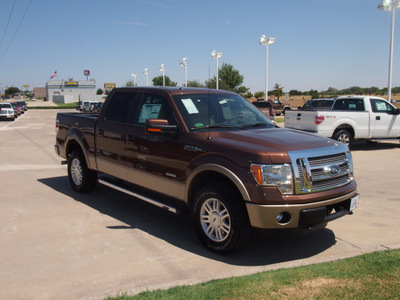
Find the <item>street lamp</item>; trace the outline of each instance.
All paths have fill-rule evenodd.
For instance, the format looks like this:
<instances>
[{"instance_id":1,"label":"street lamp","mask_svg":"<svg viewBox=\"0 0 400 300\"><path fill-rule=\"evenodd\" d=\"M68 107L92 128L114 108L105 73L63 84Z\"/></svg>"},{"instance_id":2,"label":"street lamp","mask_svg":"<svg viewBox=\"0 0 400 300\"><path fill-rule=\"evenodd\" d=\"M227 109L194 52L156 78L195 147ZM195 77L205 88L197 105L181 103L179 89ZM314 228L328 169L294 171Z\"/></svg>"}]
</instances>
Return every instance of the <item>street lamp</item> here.
<instances>
[{"instance_id":1,"label":"street lamp","mask_svg":"<svg viewBox=\"0 0 400 300\"><path fill-rule=\"evenodd\" d=\"M268 45L272 44L275 42L275 38L269 37L264 36L266 35L262 35L259 41L260 44L266 46L266 66L265 71L266 69L265 80L265 101L269 100L268 99Z\"/></svg>"},{"instance_id":2,"label":"street lamp","mask_svg":"<svg viewBox=\"0 0 400 300\"><path fill-rule=\"evenodd\" d=\"M161 68L160 66L159 71L163 72L163 85L165 88L165 64L161 64Z\"/></svg>"},{"instance_id":3,"label":"street lamp","mask_svg":"<svg viewBox=\"0 0 400 300\"><path fill-rule=\"evenodd\" d=\"M392 77L393 48L394 34L395 12L396 8L400 8L400 1L398 0L383 0L379 5L378 3L378 8L379 10L390 11L392 12L391 17L391 33L390 44L389 61L389 65L388 84L388 100L390 103L391 99Z\"/></svg>"},{"instance_id":4,"label":"street lamp","mask_svg":"<svg viewBox=\"0 0 400 300\"><path fill-rule=\"evenodd\" d=\"M146 77L146 85L149 86L148 75L148 68L145 68L143 73Z\"/></svg>"},{"instance_id":5,"label":"street lamp","mask_svg":"<svg viewBox=\"0 0 400 300\"><path fill-rule=\"evenodd\" d=\"M182 62L179 64L184 67L185 71L185 87L187 87L187 57L184 57Z\"/></svg>"},{"instance_id":6,"label":"street lamp","mask_svg":"<svg viewBox=\"0 0 400 300\"><path fill-rule=\"evenodd\" d=\"M134 86L136 86L136 79L137 75L134 73L133 73L130 75L134 78L133 79Z\"/></svg>"},{"instance_id":7,"label":"street lamp","mask_svg":"<svg viewBox=\"0 0 400 300\"><path fill-rule=\"evenodd\" d=\"M216 87L217 91L219 87L219 82L218 71L219 73L218 59L221 58L223 53L218 52L215 50L213 50L211 54L212 57L216 59L217 74L216 77Z\"/></svg>"}]
</instances>

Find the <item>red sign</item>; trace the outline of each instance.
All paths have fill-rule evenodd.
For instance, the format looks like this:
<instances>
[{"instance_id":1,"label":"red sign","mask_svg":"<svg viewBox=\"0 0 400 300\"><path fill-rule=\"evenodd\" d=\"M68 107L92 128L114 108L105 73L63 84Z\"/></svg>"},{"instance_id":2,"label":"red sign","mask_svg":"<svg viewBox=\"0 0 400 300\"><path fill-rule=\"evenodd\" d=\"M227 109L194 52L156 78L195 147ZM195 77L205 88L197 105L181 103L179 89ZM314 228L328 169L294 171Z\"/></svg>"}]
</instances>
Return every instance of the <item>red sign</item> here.
<instances>
[{"instance_id":1,"label":"red sign","mask_svg":"<svg viewBox=\"0 0 400 300\"><path fill-rule=\"evenodd\" d=\"M90 76L90 70L84 70L84 75L86 76Z\"/></svg>"}]
</instances>

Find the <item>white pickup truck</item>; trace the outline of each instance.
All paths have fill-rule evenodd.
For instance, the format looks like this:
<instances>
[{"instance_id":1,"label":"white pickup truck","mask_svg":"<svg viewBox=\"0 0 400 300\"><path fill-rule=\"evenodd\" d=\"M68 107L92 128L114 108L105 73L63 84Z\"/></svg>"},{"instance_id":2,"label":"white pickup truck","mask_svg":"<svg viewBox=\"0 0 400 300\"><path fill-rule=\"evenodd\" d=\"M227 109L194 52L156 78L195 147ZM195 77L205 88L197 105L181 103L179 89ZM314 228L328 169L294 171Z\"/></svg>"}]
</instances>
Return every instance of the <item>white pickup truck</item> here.
<instances>
[{"instance_id":1,"label":"white pickup truck","mask_svg":"<svg viewBox=\"0 0 400 300\"><path fill-rule=\"evenodd\" d=\"M355 139L393 139L400 138L400 110L395 107L383 98L371 96L345 96L337 98L331 110L314 110L309 111L299 110L295 110L287 111L285 115L285 128L291 128L316 133L326 137L329 137L344 143L349 144Z\"/></svg>"}]
</instances>

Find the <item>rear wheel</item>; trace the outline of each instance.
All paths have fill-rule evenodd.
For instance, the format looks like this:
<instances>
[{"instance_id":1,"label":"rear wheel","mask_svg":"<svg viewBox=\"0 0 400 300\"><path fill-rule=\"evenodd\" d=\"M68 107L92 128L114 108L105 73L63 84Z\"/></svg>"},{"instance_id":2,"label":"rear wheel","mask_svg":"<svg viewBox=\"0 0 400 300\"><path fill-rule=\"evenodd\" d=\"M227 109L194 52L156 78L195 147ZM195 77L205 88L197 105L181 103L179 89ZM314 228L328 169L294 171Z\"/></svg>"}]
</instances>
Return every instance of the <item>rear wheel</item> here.
<instances>
[{"instance_id":1,"label":"rear wheel","mask_svg":"<svg viewBox=\"0 0 400 300\"><path fill-rule=\"evenodd\" d=\"M351 133L349 131L345 130L340 130L334 134L332 138L336 140L345 144L350 145L352 141L353 137Z\"/></svg>"},{"instance_id":2,"label":"rear wheel","mask_svg":"<svg viewBox=\"0 0 400 300\"><path fill-rule=\"evenodd\" d=\"M88 169L85 159L83 155L80 151L73 151L68 159L68 176L70 184L74 190L80 193L90 192L96 186L97 180L97 172Z\"/></svg>"},{"instance_id":3,"label":"rear wheel","mask_svg":"<svg viewBox=\"0 0 400 300\"><path fill-rule=\"evenodd\" d=\"M217 253L226 253L244 244L248 236L249 224L244 206L239 204L242 199L232 192L228 186L219 186L215 185L204 188L196 195L194 211L196 228L199 238L207 248Z\"/></svg>"}]
</instances>

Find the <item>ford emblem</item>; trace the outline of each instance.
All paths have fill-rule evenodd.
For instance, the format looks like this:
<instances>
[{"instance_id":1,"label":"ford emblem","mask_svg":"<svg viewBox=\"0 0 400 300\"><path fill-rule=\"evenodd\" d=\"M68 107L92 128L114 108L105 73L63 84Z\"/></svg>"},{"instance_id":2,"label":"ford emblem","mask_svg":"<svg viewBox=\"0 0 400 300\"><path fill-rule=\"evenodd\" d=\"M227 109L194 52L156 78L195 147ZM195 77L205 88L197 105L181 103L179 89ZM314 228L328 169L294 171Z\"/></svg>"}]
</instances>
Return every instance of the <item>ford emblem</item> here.
<instances>
[{"instance_id":1,"label":"ford emblem","mask_svg":"<svg viewBox=\"0 0 400 300\"><path fill-rule=\"evenodd\" d=\"M329 167L329 172L331 175L335 175L339 173L340 171L340 167L337 165L333 165Z\"/></svg>"}]
</instances>

